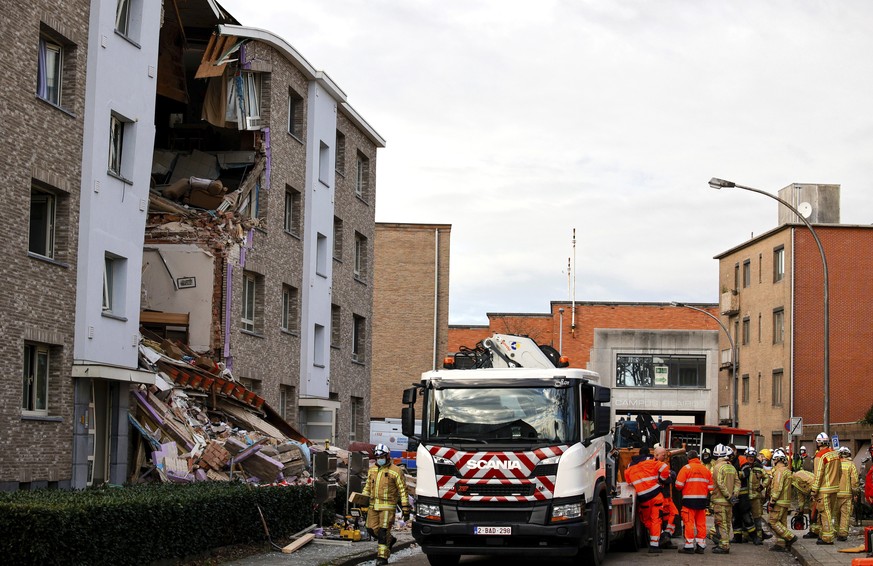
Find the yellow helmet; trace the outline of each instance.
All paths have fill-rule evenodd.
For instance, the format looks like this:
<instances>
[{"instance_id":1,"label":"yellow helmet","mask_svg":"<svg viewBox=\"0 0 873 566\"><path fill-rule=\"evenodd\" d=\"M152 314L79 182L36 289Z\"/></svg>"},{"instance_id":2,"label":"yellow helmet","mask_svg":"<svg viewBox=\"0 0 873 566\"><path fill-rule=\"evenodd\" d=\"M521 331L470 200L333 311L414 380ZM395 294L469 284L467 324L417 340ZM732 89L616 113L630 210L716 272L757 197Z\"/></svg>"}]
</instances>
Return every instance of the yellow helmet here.
<instances>
[{"instance_id":1,"label":"yellow helmet","mask_svg":"<svg viewBox=\"0 0 873 566\"><path fill-rule=\"evenodd\" d=\"M761 456L767 460L770 460L772 457L772 450L768 448L764 448L766 449L762 449L759 453Z\"/></svg>"}]
</instances>

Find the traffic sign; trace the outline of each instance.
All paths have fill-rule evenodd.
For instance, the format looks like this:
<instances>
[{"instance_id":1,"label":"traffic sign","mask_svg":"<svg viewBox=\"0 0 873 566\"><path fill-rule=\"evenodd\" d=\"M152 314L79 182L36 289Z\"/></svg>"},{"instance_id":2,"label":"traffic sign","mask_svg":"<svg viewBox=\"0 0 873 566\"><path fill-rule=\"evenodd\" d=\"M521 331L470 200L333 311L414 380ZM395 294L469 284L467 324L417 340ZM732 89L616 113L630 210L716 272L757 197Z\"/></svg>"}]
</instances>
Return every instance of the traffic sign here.
<instances>
[{"instance_id":1,"label":"traffic sign","mask_svg":"<svg viewBox=\"0 0 873 566\"><path fill-rule=\"evenodd\" d=\"M787 421L785 423L785 429L789 432L790 436L798 437L802 435L803 424L802 417L792 417Z\"/></svg>"}]
</instances>

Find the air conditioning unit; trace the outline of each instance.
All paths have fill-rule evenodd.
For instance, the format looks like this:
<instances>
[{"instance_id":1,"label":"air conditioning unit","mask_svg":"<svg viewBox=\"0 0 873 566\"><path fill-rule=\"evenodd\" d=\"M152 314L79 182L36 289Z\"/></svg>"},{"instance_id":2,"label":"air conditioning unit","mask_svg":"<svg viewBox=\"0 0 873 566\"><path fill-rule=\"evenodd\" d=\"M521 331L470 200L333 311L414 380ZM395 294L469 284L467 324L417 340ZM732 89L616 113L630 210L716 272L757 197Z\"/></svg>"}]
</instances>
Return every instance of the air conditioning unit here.
<instances>
[{"instance_id":1,"label":"air conditioning unit","mask_svg":"<svg viewBox=\"0 0 873 566\"><path fill-rule=\"evenodd\" d=\"M258 130L265 126L264 125L263 121L260 116L256 116L250 117L247 116L245 119L246 126L246 130Z\"/></svg>"}]
</instances>

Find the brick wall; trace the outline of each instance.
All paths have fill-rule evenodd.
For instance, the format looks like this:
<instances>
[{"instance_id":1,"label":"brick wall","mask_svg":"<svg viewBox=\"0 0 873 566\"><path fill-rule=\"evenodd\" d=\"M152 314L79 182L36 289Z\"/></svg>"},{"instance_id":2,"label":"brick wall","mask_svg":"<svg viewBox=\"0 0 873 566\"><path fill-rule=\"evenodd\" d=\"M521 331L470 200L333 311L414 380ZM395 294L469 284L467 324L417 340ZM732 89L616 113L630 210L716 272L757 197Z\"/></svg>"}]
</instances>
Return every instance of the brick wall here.
<instances>
[{"instance_id":1,"label":"brick wall","mask_svg":"<svg viewBox=\"0 0 873 566\"><path fill-rule=\"evenodd\" d=\"M0 489L17 488L20 481L41 485L49 481L68 486L72 471L73 381L70 375L73 336L83 125L89 1L37 1L15 6L14 17L1 18L0 27L7 53L13 54L0 81L0 109L8 127L3 129L0 163L4 172L3 199L10 211L0 229L4 264L0 278L8 292L0 295L0 337L0 371L6 378L0 406ZM48 418L22 419L21 405L24 341L40 337L52 340L48 406ZM57 254L55 263L28 256L31 182L38 179L61 200L56 217ZM61 109L36 97L38 45L41 30L66 43Z\"/></svg>"},{"instance_id":2,"label":"brick wall","mask_svg":"<svg viewBox=\"0 0 873 566\"><path fill-rule=\"evenodd\" d=\"M385 224L379 223L376 231L373 342L372 406L371 417L375 419L401 416L402 390L419 380L421 373L433 369L435 360L439 368L447 346L450 232L451 226L444 225ZM435 284L437 297L436 354L434 350L434 302ZM438 231L439 235L438 259L435 256Z\"/></svg>"}]
</instances>

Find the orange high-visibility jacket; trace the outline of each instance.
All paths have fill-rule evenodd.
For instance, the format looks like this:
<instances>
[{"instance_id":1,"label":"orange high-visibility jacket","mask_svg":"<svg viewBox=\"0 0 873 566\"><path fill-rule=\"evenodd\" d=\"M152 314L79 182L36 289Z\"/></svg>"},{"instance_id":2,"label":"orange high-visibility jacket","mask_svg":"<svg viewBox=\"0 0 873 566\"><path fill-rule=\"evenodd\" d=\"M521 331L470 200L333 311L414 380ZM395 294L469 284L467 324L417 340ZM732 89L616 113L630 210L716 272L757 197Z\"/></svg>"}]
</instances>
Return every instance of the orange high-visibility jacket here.
<instances>
[{"instance_id":1,"label":"orange high-visibility jacket","mask_svg":"<svg viewBox=\"0 0 873 566\"><path fill-rule=\"evenodd\" d=\"M647 459L631 466L625 472L625 480L632 484L638 495L638 501L641 503L649 500L653 498L661 492L661 487L658 480L668 481L670 476L669 468L665 463L652 459Z\"/></svg>"},{"instance_id":2,"label":"orange high-visibility jacket","mask_svg":"<svg viewBox=\"0 0 873 566\"><path fill-rule=\"evenodd\" d=\"M714 486L712 482L712 475L709 469L701 463L697 457L689 460L688 464L682 467L677 476L675 483L676 488L683 492L682 505L690 509L705 509L708 505L708 497Z\"/></svg>"}]
</instances>

